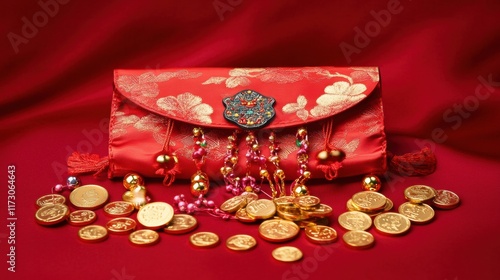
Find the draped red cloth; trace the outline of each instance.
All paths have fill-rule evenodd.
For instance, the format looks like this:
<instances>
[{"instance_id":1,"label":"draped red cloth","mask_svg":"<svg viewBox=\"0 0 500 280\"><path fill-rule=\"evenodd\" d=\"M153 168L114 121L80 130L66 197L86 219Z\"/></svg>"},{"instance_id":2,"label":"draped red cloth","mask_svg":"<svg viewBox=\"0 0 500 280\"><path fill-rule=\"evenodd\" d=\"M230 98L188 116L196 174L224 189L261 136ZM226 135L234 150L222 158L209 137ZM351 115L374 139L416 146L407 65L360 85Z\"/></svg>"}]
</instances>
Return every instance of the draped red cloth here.
<instances>
[{"instance_id":1,"label":"draped red cloth","mask_svg":"<svg viewBox=\"0 0 500 280\"><path fill-rule=\"evenodd\" d=\"M142 279L165 278L312 279L336 278L343 279L495 279L499 274L500 242L496 236L500 228L499 196L500 120L500 49L498 16L500 5L499 1L461 1L449 2L397 0L365 1L256 1L234 0L195 1L99 1L40 0L36 1L5 1L0 4L1 22L0 63L1 67L0 99L1 165L4 181L0 194L0 233L0 279ZM395 155L418 151L427 146L435 153L438 163L435 173L424 177L404 177L393 171L383 176L382 192L398 206L404 202L403 189L415 183L456 192L463 202L457 209L436 211L435 220L426 225L413 225L408 235L397 237L384 236L371 229L376 241L374 248L363 251L348 249L341 240L344 231L335 220L345 209L346 201L361 188L361 177L340 179L333 182L319 181L310 184L311 193L333 207L332 225L339 235L338 242L325 246L314 245L305 240L304 232L287 244L301 248L305 257L297 263L280 263L271 258L271 251L279 246L260 239L257 225L242 224L234 220L225 221L201 214L197 216L200 231L213 231L221 237L221 245L211 249L198 249L190 246L187 235L172 236L161 232L161 243L149 248L140 248L130 245L126 236L113 235L100 244L82 243L77 236L78 228L70 225L44 227L34 223L35 199L48 193L55 184L64 183L66 176L66 159L74 151L106 155L113 76L113 69L149 69L180 67L231 67L316 66L321 65L350 66L378 66L380 70L388 149ZM190 197L187 182L177 181L167 189L160 181L146 180L147 190L153 200L173 203L173 195L183 193ZM231 252L224 244L227 237L241 233L251 234L259 244L250 252ZM120 200L124 190L120 180L97 179L90 175L80 177L84 184L99 184L108 189L111 201ZM231 196L220 186L214 186L207 197L219 204ZM109 220L100 208L96 224L104 225ZM8 183L9 170L14 170L15 180ZM8 205L8 195L15 195L15 204ZM8 271L14 263L16 272Z\"/></svg>"}]
</instances>

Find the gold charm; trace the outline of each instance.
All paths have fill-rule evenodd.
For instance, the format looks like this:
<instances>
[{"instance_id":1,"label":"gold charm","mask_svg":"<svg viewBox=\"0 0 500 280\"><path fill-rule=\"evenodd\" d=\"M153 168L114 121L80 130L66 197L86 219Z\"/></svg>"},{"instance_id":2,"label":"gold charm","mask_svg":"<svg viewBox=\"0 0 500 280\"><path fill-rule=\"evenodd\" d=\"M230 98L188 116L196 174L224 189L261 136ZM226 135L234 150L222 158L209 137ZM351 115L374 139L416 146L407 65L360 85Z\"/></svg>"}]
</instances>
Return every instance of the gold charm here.
<instances>
[{"instance_id":1,"label":"gold charm","mask_svg":"<svg viewBox=\"0 0 500 280\"><path fill-rule=\"evenodd\" d=\"M379 178L377 176L373 175L368 175L364 177L362 182L363 188L363 190L368 191L379 191L381 187L381 182Z\"/></svg>"},{"instance_id":2,"label":"gold charm","mask_svg":"<svg viewBox=\"0 0 500 280\"><path fill-rule=\"evenodd\" d=\"M135 208L135 209L139 209L145 205L147 204L147 195L146 188L143 186L137 185L132 189L128 191L125 192L122 197L123 200L132 204Z\"/></svg>"},{"instance_id":3,"label":"gold charm","mask_svg":"<svg viewBox=\"0 0 500 280\"><path fill-rule=\"evenodd\" d=\"M194 174L191 178L191 186L190 191L193 196L197 197L200 195L205 195L209 190L209 179L207 174L199 170L198 170L196 174Z\"/></svg>"}]
</instances>

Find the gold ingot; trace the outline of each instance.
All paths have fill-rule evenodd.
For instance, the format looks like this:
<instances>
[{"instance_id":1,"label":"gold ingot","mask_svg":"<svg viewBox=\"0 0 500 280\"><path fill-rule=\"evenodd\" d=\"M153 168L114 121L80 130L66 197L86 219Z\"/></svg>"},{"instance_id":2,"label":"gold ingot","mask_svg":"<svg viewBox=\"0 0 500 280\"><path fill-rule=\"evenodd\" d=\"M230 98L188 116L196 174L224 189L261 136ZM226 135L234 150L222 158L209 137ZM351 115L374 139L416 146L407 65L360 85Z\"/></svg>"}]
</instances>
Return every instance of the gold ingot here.
<instances>
[{"instance_id":1,"label":"gold ingot","mask_svg":"<svg viewBox=\"0 0 500 280\"><path fill-rule=\"evenodd\" d=\"M414 223L418 224L422 224L430 222L434 217L435 213L433 209L428 205L423 203L421 204L416 204L409 202L401 204L398 210L399 213L405 215L408 219Z\"/></svg>"},{"instance_id":2,"label":"gold ingot","mask_svg":"<svg viewBox=\"0 0 500 280\"><path fill-rule=\"evenodd\" d=\"M308 189L305 185L301 184L296 184L293 189L292 191L292 195L296 197L304 196L309 195L309 193Z\"/></svg>"},{"instance_id":3,"label":"gold ingot","mask_svg":"<svg viewBox=\"0 0 500 280\"><path fill-rule=\"evenodd\" d=\"M356 249L364 249L372 247L374 243L374 238L372 234L368 232L360 230L354 230L346 232L343 236L343 240L347 246Z\"/></svg>"},{"instance_id":4,"label":"gold ingot","mask_svg":"<svg viewBox=\"0 0 500 280\"><path fill-rule=\"evenodd\" d=\"M364 177L362 182L363 190L368 191L379 191L381 187L381 182L379 178L377 176L373 175L368 175Z\"/></svg>"},{"instance_id":5,"label":"gold ingot","mask_svg":"<svg viewBox=\"0 0 500 280\"><path fill-rule=\"evenodd\" d=\"M132 203L135 209L139 209L147 203L147 195L146 188L142 186L136 186L136 187L130 190L125 192L122 197L124 201Z\"/></svg>"},{"instance_id":6,"label":"gold ingot","mask_svg":"<svg viewBox=\"0 0 500 280\"><path fill-rule=\"evenodd\" d=\"M130 173L126 175L125 176L123 180L123 184L126 189L129 190L138 186L144 186L144 181L142 177L138 174L134 173Z\"/></svg>"},{"instance_id":7,"label":"gold ingot","mask_svg":"<svg viewBox=\"0 0 500 280\"><path fill-rule=\"evenodd\" d=\"M279 247L273 250L272 253L273 258L279 261L284 262L294 262L300 260L303 256L303 254L300 249L297 248L292 246L282 246L284 247Z\"/></svg>"}]
</instances>

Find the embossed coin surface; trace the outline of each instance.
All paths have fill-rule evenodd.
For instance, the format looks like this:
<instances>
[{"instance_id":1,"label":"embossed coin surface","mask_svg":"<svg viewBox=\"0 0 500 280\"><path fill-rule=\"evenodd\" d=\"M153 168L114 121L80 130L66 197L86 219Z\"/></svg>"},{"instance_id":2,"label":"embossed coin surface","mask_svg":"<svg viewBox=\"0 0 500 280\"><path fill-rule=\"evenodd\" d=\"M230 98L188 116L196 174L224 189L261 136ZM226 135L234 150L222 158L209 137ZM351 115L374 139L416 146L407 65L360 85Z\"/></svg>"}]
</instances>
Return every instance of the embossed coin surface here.
<instances>
[{"instance_id":1,"label":"embossed coin surface","mask_svg":"<svg viewBox=\"0 0 500 280\"><path fill-rule=\"evenodd\" d=\"M379 215L374 219L373 223L375 227L379 232L384 233L391 235L397 235L402 234L406 232L410 229L411 223L409 219L405 216L401 214L397 213L387 212L389 213L383 213Z\"/></svg>"},{"instance_id":2,"label":"embossed coin surface","mask_svg":"<svg viewBox=\"0 0 500 280\"><path fill-rule=\"evenodd\" d=\"M306 237L310 242L318 244L326 244L335 242L337 239L337 232L332 228L328 226L316 225L313 225L305 227L305 231Z\"/></svg>"},{"instance_id":3,"label":"embossed coin surface","mask_svg":"<svg viewBox=\"0 0 500 280\"><path fill-rule=\"evenodd\" d=\"M226 212L231 213L235 212L246 205L247 201L246 197L244 196L235 196L227 200L223 203L221 204L220 209Z\"/></svg>"},{"instance_id":4,"label":"embossed coin surface","mask_svg":"<svg viewBox=\"0 0 500 280\"><path fill-rule=\"evenodd\" d=\"M174 210L170 204L163 202L153 202L145 205L146 206L141 207L137 214L137 218L139 223L145 227L151 229L158 229L166 226L172 219L174 214Z\"/></svg>"},{"instance_id":5,"label":"embossed coin surface","mask_svg":"<svg viewBox=\"0 0 500 280\"><path fill-rule=\"evenodd\" d=\"M258 195L256 193L252 192L244 192L239 195L243 197L247 200L246 201L247 204L252 201L259 199Z\"/></svg>"},{"instance_id":6,"label":"embossed coin surface","mask_svg":"<svg viewBox=\"0 0 500 280\"><path fill-rule=\"evenodd\" d=\"M294 204L295 204L302 209L308 210L317 206L320 204L320 199L317 197L309 195L305 196L301 196L294 199Z\"/></svg>"},{"instance_id":7,"label":"embossed coin surface","mask_svg":"<svg viewBox=\"0 0 500 280\"><path fill-rule=\"evenodd\" d=\"M108 198L108 193L106 189L100 186L96 185L84 185L73 190L70 195L69 199L72 204L76 207L82 209L88 209L92 210L100 207L105 204Z\"/></svg>"},{"instance_id":8,"label":"embossed coin surface","mask_svg":"<svg viewBox=\"0 0 500 280\"><path fill-rule=\"evenodd\" d=\"M441 209L452 209L456 207L460 204L460 199L458 195L453 192L446 190L437 190L436 192L436 196L432 201L434 206Z\"/></svg>"},{"instance_id":9,"label":"embossed coin surface","mask_svg":"<svg viewBox=\"0 0 500 280\"><path fill-rule=\"evenodd\" d=\"M436 192L434 188L428 186L422 185L414 185L409 187L404 190L404 195L406 199L413 203L420 203L432 200L436 195Z\"/></svg>"},{"instance_id":10,"label":"embossed coin surface","mask_svg":"<svg viewBox=\"0 0 500 280\"><path fill-rule=\"evenodd\" d=\"M259 227L259 233L262 238L268 241L273 242L284 242L293 239L299 232L300 228L293 222L285 220L279 219L275 219L273 220L268 220L263 222Z\"/></svg>"},{"instance_id":11,"label":"embossed coin surface","mask_svg":"<svg viewBox=\"0 0 500 280\"><path fill-rule=\"evenodd\" d=\"M282 205L286 206L290 206L294 204L294 199L296 199L292 196L280 196L282 197L275 198L274 201L277 206L281 206Z\"/></svg>"},{"instance_id":12,"label":"embossed coin surface","mask_svg":"<svg viewBox=\"0 0 500 280\"><path fill-rule=\"evenodd\" d=\"M132 232L129 236L129 240L132 244L142 246L148 246L153 245L159 242L159 234L155 231L147 229L141 229L143 230L139 230Z\"/></svg>"},{"instance_id":13,"label":"embossed coin surface","mask_svg":"<svg viewBox=\"0 0 500 280\"><path fill-rule=\"evenodd\" d=\"M46 205L53 204L63 204L66 202L66 198L64 196L57 194L47 194L49 195L45 195L37 199L36 204L38 207L42 207Z\"/></svg>"},{"instance_id":14,"label":"embossed coin surface","mask_svg":"<svg viewBox=\"0 0 500 280\"><path fill-rule=\"evenodd\" d=\"M313 208L309 210L303 210L302 213L305 217L310 218L315 217L320 218L330 216L333 214L333 208L325 204L321 204L315 208Z\"/></svg>"},{"instance_id":15,"label":"embossed coin surface","mask_svg":"<svg viewBox=\"0 0 500 280\"><path fill-rule=\"evenodd\" d=\"M82 228L78 231L78 235L80 239L86 242L94 243L95 242L99 242L105 240L108 236L108 232L106 228L102 226L98 225L89 225Z\"/></svg>"},{"instance_id":16,"label":"embossed coin surface","mask_svg":"<svg viewBox=\"0 0 500 280\"><path fill-rule=\"evenodd\" d=\"M234 235L228 238L226 242L226 245L229 249L239 251L248 250L254 247L257 243L255 239L252 236L244 234L237 234L239 235Z\"/></svg>"},{"instance_id":17,"label":"embossed coin surface","mask_svg":"<svg viewBox=\"0 0 500 280\"><path fill-rule=\"evenodd\" d=\"M346 245L352 248L360 249L364 249L368 248L372 246L374 242L374 238L373 235L368 232L359 230L352 230L354 231L350 231L346 232L343 236L343 239Z\"/></svg>"},{"instance_id":18,"label":"embossed coin surface","mask_svg":"<svg viewBox=\"0 0 500 280\"><path fill-rule=\"evenodd\" d=\"M135 221L135 220L132 219L127 217L119 217L111 220L107 222L106 227L107 228L109 232L119 234L127 234L135 230L137 225Z\"/></svg>"},{"instance_id":19,"label":"embossed coin surface","mask_svg":"<svg viewBox=\"0 0 500 280\"><path fill-rule=\"evenodd\" d=\"M246 211L249 216L254 218L257 219L267 219L273 216L276 212L276 207L275 203L271 200L265 199L258 199L260 200L255 200L248 203L246 207Z\"/></svg>"},{"instance_id":20,"label":"embossed coin surface","mask_svg":"<svg viewBox=\"0 0 500 280\"><path fill-rule=\"evenodd\" d=\"M411 221L415 223L426 223L432 220L435 214L434 210L428 205L423 203L421 204L416 204L409 202L408 202L401 204L398 210L399 213L405 215Z\"/></svg>"},{"instance_id":21,"label":"embossed coin surface","mask_svg":"<svg viewBox=\"0 0 500 280\"><path fill-rule=\"evenodd\" d=\"M133 204L129 202L123 201L116 201L108 203L104 207L104 211L106 215L114 217L123 217L128 216L133 212L135 208Z\"/></svg>"},{"instance_id":22,"label":"embossed coin surface","mask_svg":"<svg viewBox=\"0 0 500 280\"><path fill-rule=\"evenodd\" d=\"M175 214L172 220L164 229L165 232L171 234L181 234L189 232L193 230L197 227L198 224L196 218L191 215L185 214Z\"/></svg>"},{"instance_id":23,"label":"embossed coin surface","mask_svg":"<svg viewBox=\"0 0 500 280\"><path fill-rule=\"evenodd\" d=\"M371 191L363 191L357 193L353 195L352 200L352 204L356 206L359 210L368 211L376 211L384 208L386 204L387 200L385 196L380 193Z\"/></svg>"},{"instance_id":24,"label":"embossed coin surface","mask_svg":"<svg viewBox=\"0 0 500 280\"><path fill-rule=\"evenodd\" d=\"M94 222L97 218L97 216L95 212L91 210L87 210L85 209L83 210L78 210L74 211L69 214L68 221L71 225L78 226L83 226L88 225Z\"/></svg>"},{"instance_id":25,"label":"embossed coin surface","mask_svg":"<svg viewBox=\"0 0 500 280\"><path fill-rule=\"evenodd\" d=\"M238 221L246 223L251 223L256 221L257 219L254 218L249 216L245 208L241 208L235 213L235 217L236 217Z\"/></svg>"},{"instance_id":26,"label":"embossed coin surface","mask_svg":"<svg viewBox=\"0 0 500 280\"><path fill-rule=\"evenodd\" d=\"M372 224L372 221L370 217L366 214L362 212L356 211L349 211L351 212L346 212L339 215L338 220L339 223L344 229L349 230L366 230L370 228Z\"/></svg>"},{"instance_id":27,"label":"embossed coin surface","mask_svg":"<svg viewBox=\"0 0 500 280\"><path fill-rule=\"evenodd\" d=\"M62 204L47 204L36 211L35 217L36 221L41 225L49 226L50 225L54 225L62 222L66 220L69 214L69 209L66 205Z\"/></svg>"},{"instance_id":28,"label":"embossed coin surface","mask_svg":"<svg viewBox=\"0 0 500 280\"><path fill-rule=\"evenodd\" d=\"M280 218L291 221L298 221L305 218L306 217L302 215L302 212L300 208L294 205L290 206L284 205L279 205L277 208L277 214Z\"/></svg>"},{"instance_id":29,"label":"embossed coin surface","mask_svg":"<svg viewBox=\"0 0 500 280\"><path fill-rule=\"evenodd\" d=\"M272 253L273 258L279 261L286 262L292 262L300 260L303 256L303 254L300 249L297 248L292 246L282 246L284 247L279 247L273 250Z\"/></svg>"},{"instance_id":30,"label":"embossed coin surface","mask_svg":"<svg viewBox=\"0 0 500 280\"><path fill-rule=\"evenodd\" d=\"M217 234L210 232L199 232L192 234L190 237L190 243L195 246L197 247L208 248L212 247L217 246L219 242L219 238Z\"/></svg>"}]
</instances>

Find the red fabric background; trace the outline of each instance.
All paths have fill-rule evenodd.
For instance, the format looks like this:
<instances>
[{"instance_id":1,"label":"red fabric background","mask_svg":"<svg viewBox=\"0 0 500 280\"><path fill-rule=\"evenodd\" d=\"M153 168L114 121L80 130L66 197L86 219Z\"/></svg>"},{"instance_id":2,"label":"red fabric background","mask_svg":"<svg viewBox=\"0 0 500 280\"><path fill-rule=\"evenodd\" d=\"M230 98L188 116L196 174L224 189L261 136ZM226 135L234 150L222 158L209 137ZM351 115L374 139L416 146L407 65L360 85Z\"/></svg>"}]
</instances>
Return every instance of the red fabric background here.
<instances>
[{"instance_id":1,"label":"red fabric background","mask_svg":"<svg viewBox=\"0 0 500 280\"><path fill-rule=\"evenodd\" d=\"M500 241L496 238L500 228L498 207L499 187L500 131L498 106L500 102L500 49L498 16L500 9L498 1L367 1L289 1L271 4L267 1L210 0L206 1L84 1L72 1L52 7L51 15L46 17L38 1L5 1L1 3L0 48L1 81L0 86L1 169L6 179L8 165L16 166L16 224L15 233L16 273L8 271L7 195L6 180L1 187L0 274L2 279L131 279L174 278L302 279L333 278L381 279L493 279L499 276ZM271 258L271 251L278 245L265 242L258 237L256 226L198 215L199 229L217 232L224 243L231 234L246 233L257 237L258 246L250 252L231 252L222 244L210 250L193 249L188 243L188 235L172 236L161 233L161 243L148 249L130 246L125 236L112 236L101 244L84 244L77 239L77 228L68 225L52 228L39 226L34 222L35 200L65 178L63 167L67 156L73 150L107 154L107 126L112 90L113 68L154 68L210 66L245 67L274 66L313 66L317 65L378 65L382 75L386 130L391 150L398 153L418 150L423 143L431 145L439 161L436 173L424 178L393 177L381 190L398 206L404 201L403 189L412 184L425 184L457 192L463 201L459 208L449 211L437 211L436 219L428 225L414 227L405 237L385 237L370 229L376 240L375 247L364 252L345 248L341 240L326 247L311 245L302 234L290 243L304 251L304 260L294 264L280 263ZM320 182L310 190L334 208L335 218L344 211L347 199L360 189L360 178L350 178L330 183ZM187 192L187 185L180 182L167 190L158 182L148 182L147 187L154 200L172 202L173 195ZM112 200L119 200L124 190L119 181L98 180L86 175L82 182L101 184L108 189ZM209 197L219 203L229 196L219 187L212 190ZM35 31L22 27L33 20L39 25ZM358 33L368 27L369 36L364 41ZM99 209L97 225L108 220ZM348 46L353 53L346 55L340 46ZM333 226L341 236L343 231L334 220ZM23 42L12 44L9 38L16 37ZM217 12L214 3L227 10Z\"/></svg>"}]
</instances>

